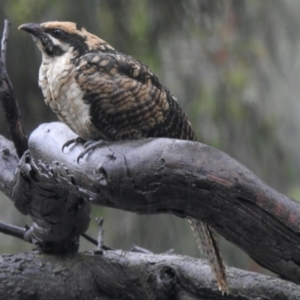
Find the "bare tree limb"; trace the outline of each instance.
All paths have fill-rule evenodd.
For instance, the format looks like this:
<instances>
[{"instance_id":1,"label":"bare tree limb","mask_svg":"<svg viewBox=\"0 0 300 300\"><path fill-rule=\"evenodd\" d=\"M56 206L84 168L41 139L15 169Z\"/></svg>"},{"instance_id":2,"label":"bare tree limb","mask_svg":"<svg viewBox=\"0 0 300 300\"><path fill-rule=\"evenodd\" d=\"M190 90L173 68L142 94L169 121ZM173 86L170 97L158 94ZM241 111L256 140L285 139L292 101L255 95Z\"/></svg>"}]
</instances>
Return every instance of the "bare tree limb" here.
<instances>
[{"instance_id":1,"label":"bare tree limb","mask_svg":"<svg viewBox=\"0 0 300 300\"><path fill-rule=\"evenodd\" d=\"M6 65L6 49L9 30L9 23L6 19L4 23L4 28L1 46L0 72L0 100L2 104L7 122L10 135L15 146L18 155L20 158L28 148L27 138L24 131L21 120L21 116L13 88L6 70L5 63Z\"/></svg>"},{"instance_id":2,"label":"bare tree limb","mask_svg":"<svg viewBox=\"0 0 300 300\"><path fill-rule=\"evenodd\" d=\"M299 284L300 250L298 246L300 242L299 226L300 212L299 204L269 187L247 169L225 153L200 143L167 139L150 139L127 142L110 143L96 150L78 164L76 160L83 147L79 145L66 149L62 153L61 148L65 141L75 137L74 133L64 124L58 122L42 125L32 133L29 143L31 157L29 162L20 165L19 170L29 168L29 173L18 171L12 197L19 210L32 215L39 220L45 215L43 208L51 209L52 198L40 188L46 185L48 190L76 195L77 199L85 199L94 204L117 208L143 214L172 213L180 217L191 216L196 219L207 222L226 238L241 248L263 266L276 273ZM56 212L51 218L51 224L60 224L59 215L52 206L51 211Z\"/></svg>"},{"instance_id":3,"label":"bare tree limb","mask_svg":"<svg viewBox=\"0 0 300 300\"><path fill-rule=\"evenodd\" d=\"M0 156L0 166L6 166L6 171L0 174L0 181L7 195L12 197L20 209L32 215L34 223L31 229L31 234L36 230L34 238L38 237L42 240L44 236L40 235L39 230L45 233L46 239L57 237L52 242L60 244L63 240L59 232L70 234L61 218L70 207L59 202L60 197L49 195L49 189L59 195L63 189L74 195L75 202L84 197L94 203L144 213L173 213L179 216L191 215L207 222L221 232L226 233L225 237L239 245L243 245L248 253L255 255L265 263L267 268L274 269L280 274L298 283L297 270L298 264L297 257L299 241L299 235L297 231L297 215L300 211L298 204L268 187L250 172L233 159L222 152L202 144L168 139L151 139L138 141L111 143L95 150L78 165L76 159L82 148L81 144L65 150L65 154L61 152L61 146L65 141L75 136L63 123L42 124L31 136L29 146L31 156L20 164L14 184L12 179L16 166L16 160L12 150L7 151L12 143L4 138L0 139L0 149L7 154ZM299 288L286 282L256 275L249 277L246 272L237 276L239 284L236 290L230 278L231 293L230 298L239 295L245 299L255 299L251 291L262 297L265 293L272 293L272 299L297 299ZM191 294L196 293L195 299L202 299L191 286L188 278L178 285L186 287L186 294L176 289L179 294L178 299L194 299ZM219 294L213 294L206 281L199 293L206 299L221 299ZM66 267L58 266L58 270L67 270L71 264L76 270L71 268L71 272L78 272L84 266L79 264L74 260ZM129 271L121 274L121 280L131 279L134 274ZM107 278L105 282L111 286L110 295L115 295L112 287L117 283ZM69 219L67 225L72 227L82 223L75 219ZM193 274L192 267L198 263L191 262L186 266L188 274ZM55 209L57 201L53 207L53 199L58 199L60 212ZM62 263L57 256L51 258L47 256L52 262ZM119 271L123 253L115 263ZM207 279L210 272L208 266L202 275ZM45 281L56 286L56 283L45 275ZM98 264L94 260L87 272L91 274L91 266ZM101 280L101 291L107 287ZM33 276L41 276L31 268ZM41 224L40 220L42 215L47 215ZM34 262L29 258L24 257L24 261ZM48 269L52 275L55 267ZM65 203L72 203L72 197ZM294 259L284 261L288 256ZM196 286L200 287L198 277ZM13 192L8 192L9 188L13 188ZM168 262L167 267L174 268ZM251 288L245 290L248 283ZM22 270L26 270L22 262ZM37 264L43 266L46 262ZM149 296L143 299L153 299ZM126 295L127 290L121 292ZM69 218L67 214L63 219ZM117 299L130 299L125 297ZM168 276L173 273L167 272Z\"/></svg>"},{"instance_id":4,"label":"bare tree limb","mask_svg":"<svg viewBox=\"0 0 300 300\"><path fill-rule=\"evenodd\" d=\"M254 300L261 299L284 300L295 300L300 298L300 291L299 286L286 281L228 267L228 276L230 288L230 294L224 297L218 289L208 264L203 261L176 255L158 255L126 252L122 251L105 251L96 255L89 253L61 256L41 255L34 253L11 255L1 255L0 260L0 298L4 300L25 299L41 299L45 300L60 299L81 299L85 300L96 299L116 299L120 300L139 299L150 300L155 299L202 300L238 300Z\"/></svg>"},{"instance_id":5,"label":"bare tree limb","mask_svg":"<svg viewBox=\"0 0 300 300\"><path fill-rule=\"evenodd\" d=\"M24 214L30 214L34 222L32 226L27 230L24 236L24 240L40 246L43 251L60 253L65 252L73 252L78 250L80 234L86 231L88 227L90 219L90 204L79 197L62 188L52 186L53 190L48 184L37 186L32 189L30 185L31 176L35 176L29 164L31 156L25 155L22 158L23 163L18 166L19 161L17 158L15 151L11 142L2 136L0 136L0 167L0 188L9 198L13 199L12 192L14 187L25 194L14 203L18 205L22 204L21 212ZM24 196L30 198L31 206L27 205L27 199L24 203ZM16 181L15 173L16 169L20 177L20 181ZM7 227L4 232L7 233ZM11 235L14 235L12 230Z\"/></svg>"}]
</instances>

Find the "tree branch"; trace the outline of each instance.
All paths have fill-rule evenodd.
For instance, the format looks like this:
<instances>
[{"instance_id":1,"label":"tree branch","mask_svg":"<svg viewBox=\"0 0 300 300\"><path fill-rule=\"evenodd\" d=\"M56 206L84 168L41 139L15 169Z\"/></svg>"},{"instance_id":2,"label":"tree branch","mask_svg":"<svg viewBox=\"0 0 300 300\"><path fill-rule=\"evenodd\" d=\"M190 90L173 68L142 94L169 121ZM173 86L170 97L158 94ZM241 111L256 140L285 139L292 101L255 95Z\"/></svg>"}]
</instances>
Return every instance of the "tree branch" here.
<instances>
[{"instance_id":1,"label":"tree branch","mask_svg":"<svg viewBox=\"0 0 300 300\"><path fill-rule=\"evenodd\" d=\"M26 228L16 226L9 224L3 223L5 222L0 222L0 232L8 235L16 237L20 239L24 240L24 237L26 232Z\"/></svg>"},{"instance_id":2,"label":"tree branch","mask_svg":"<svg viewBox=\"0 0 300 300\"><path fill-rule=\"evenodd\" d=\"M218 230L227 234L227 238L240 246L245 245L247 253L256 254L261 253L260 257L269 269L274 269L285 277L298 282L297 272L291 273L298 267L297 254L300 235L296 232L298 204L265 185L249 171L233 159L220 151L199 143L164 139L154 139L106 144L89 155L78 166L76 159L83 147L78 145L61 152L61 147L66 140L75 136L63 123L42 124L30 137L29 149L31 155L19 165L14 184L12 178L18 164L9 141L2 137L0 141L0 149L5 155L0 156L0 168L6 166L5 172L0 172L0 181L7 195L12 197L21 211L30 213L35 221L30 234L35 230L42 230L47 238L56 236L54 243L60 244L63 240L59 232L65 232L65 223L57 221L68 219L67 224L72 227L82 223L77 219L71 220L65 213L69 211L70 205L61 205L58 195L49 195L49 190L60 194L64 188L77 200L68 199L65 203L77 203L78 199L87 198L93 203L143 213L161 213L169 212L180 216L189 215L207 222ZM289 283L255 275L249 278L246 272L237 276L239 283L236 290L230 278L231 296L239 295L248 281L251 287L241 299L255 299L249 291L251 290L261 296L265 293L275 293L273 299L297 299L297 289ZM199 292L187 287L190 279L185 279L178 285L186 287L186 294L180 291L181 299L194 299L189 293L197 293L196 299ZM82 270L83 265L78 264L75 258L67 267L57 267L66 271L70 265ZM97 290L103 290L104 281L113 286L118 283L106 278ZM198 263L191 261L187 267L187 274L194 274L191 268ZM128 270L121 277L122 281L135 275ZM115 261L116 267L120 272L120 265L124 254ZM212 292L205 281L203 288L210 296ZM47 256L53 263L62 263L57 256L52 258ZM60 211L56 211L57 201L53 207L53 199L58 199ZM209 268L205 271L199 270L194 272L203 272L205 278L208 278ZM38 271L31 268L33 276L40 278ZM200 287L199 294L203 293L204 300L209 296ZM56 285L53 280L48 279L47 274L44 281ZM43 241L44 236L34 233L40 238L39 242ZM30 258L24 257L24 261L35 262ZM130 256L131 263L135 264L135 258ZM173 268L170 260L166 265ZM71 232L67 230L64 239ZM294 259L283 261L290 256ZM43 267L45 262L36 264ZM215 294L215 299L219 299L219 294ZM145 291L150 286L144 285ZM39 222L43 215L43 223ZM22 262L22 270L26 270ZM111 287L111 295L115 295ZM90 266L98 263L93 261ZM13 187L13 193L8 190ZM173 273L167 272L167 276ZM136 290L132 292L142 293Z\"/></svg>"},{"instance_id":3,"label":"tree branch","mask_svg":"<svg viewBox=\"0 0 300 300\"><path fill-rule=\"evenodd\" d=\"M23 207L19 210L24 214L30 214L33 220L33 225L24 233L24 240L28 241L35 244L40 247L42 251L54 253L77 252L79 244L79 236L88 229L90 218L90 204L74 194L58 186L50 186L45 180L45 184L31 185L30 181L35 181L34 176L35 175L30 165L30 157L28 153L23 156L20 164L15 152L14 148L11 142L2 136L0 136L0 168L0 189L10 198L16 200L14 205ZM24 195L14 198L12 193L14 188ZM7 233L7 228L5 228L4 233ZM14 230L9 234L13 235Z\"/></svg>"},{"instance_id":4,"label":"tree branch","mask_svg":"<svg viewBox=\"0 0 300 300\"><path fill-rule=\"evenodd\" d=\"M11 255L1 255L0 260L0 299L31 299L32 295L37 299L49 300L56 299L116 299L120 300L139 299L158 299L199 300L203 299L218 300L224 299L231 300L241 299L246 300L262 299L283 300L287 299L292 300L300 299L300 288L295 284L278 279L232 268L228 268L228 276L230 288L230 295L223 297L217 287L214 278L207 263L202 260L194 259L188 257L173 255L157 255L116 251L106 251L95 255L90 253L61 256L41 255L34 253Z\"/></svg>"},{"instance_id":5,"label":"tree branch","mask_svg":"<svg viewBox=\"0 0 300 300\"><path fill-rule=\"evenodd\" d=\"M20 165L20 169L30 169L27 175L19 170L14 188L13 198L20 211L32 214L39 220L45 213L40 203L49 209L52 200L47 193L42 201L43 194L40 187L46 185L48 190L65 191L79 198L86 199L92 204L103 205L143 214L172 213L180 217L190 216L207 223L213 227L227 239L244 250L259 263L268 269L297 283L300 282L299 267L300 263L299 204L269 187L247 169L225 153L200 143L167 139L150 139L126 142L107 143L102 148L97 149L78 164L76 160L83 147L79 145L66 149L62 153L61 148L65 141L75 137L74 133L64 124L58 122L42 125L32 133L29 143L31 157L30 162ZM57 222L57 214L51 217L52 224ZM33 196L38 192L38 197Z\"/></svg>"},{"instance_id":6,"label":"tree branch","mask_svg":"<svg viewBox=\"0 0 300 300\"><path fill-rule=\"evenodd\" d=\"M28 149L27 138L24 131L21 120L21 116L13 88L5 67L6 61L6 51L9 29L9 24L8 20L5 20L2 40L1 47L0 72L0 100L2 104L5 116L7 121L9 132L16 149L18 155L20 158L27 149Z\"/></svg>"},{"instance_id":7,"label":"tree branch","mask_svg":"<svg viewBox=\"0 0 300 300\"><path fill-rule=\"evenodd\" d=\"M8 20L4 20L4 27L3 34L1 42L1 58L5 68L6 68L6 52L8 39L9 31L9 26L10 24Z\"/></svg>"}]
</instances>

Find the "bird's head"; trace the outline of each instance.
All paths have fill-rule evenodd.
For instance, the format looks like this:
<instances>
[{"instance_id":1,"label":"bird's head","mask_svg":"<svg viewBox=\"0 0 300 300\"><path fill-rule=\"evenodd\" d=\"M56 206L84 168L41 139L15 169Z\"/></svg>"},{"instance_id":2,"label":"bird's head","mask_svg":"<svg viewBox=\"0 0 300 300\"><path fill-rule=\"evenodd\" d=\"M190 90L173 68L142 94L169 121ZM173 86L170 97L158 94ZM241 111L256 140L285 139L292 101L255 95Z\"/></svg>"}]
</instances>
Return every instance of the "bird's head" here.
<instances>
[{"instance_id":1,"label":"bird's head","mask_svg":"<svg viewBox=\"0 0 300 300\"><path fill-rule=\"evenodd\" d=\"M30 33L38 47L44 55L52 57L60 56L69 51L74 51L75 56L80 56L90 51L112 51L115 49L103 40L85 30L83 27L79 27L77 24L70 22L60 22L57 21L53 22L48 22L40 24L30 23L24 24L19 27L19 29Z\"/></svg>"}]
</instances>

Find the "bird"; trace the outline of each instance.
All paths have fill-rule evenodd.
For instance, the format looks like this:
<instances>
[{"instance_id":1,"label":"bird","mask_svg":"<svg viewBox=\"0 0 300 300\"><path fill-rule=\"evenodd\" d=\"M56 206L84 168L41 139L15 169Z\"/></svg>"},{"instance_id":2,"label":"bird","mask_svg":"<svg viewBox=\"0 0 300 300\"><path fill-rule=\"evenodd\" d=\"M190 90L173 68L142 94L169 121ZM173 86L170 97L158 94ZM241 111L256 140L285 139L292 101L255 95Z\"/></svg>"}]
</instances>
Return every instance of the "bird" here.
<instances>
[{"instance_id":1,"label":"bird","mask_svg":"<svg viewBox=\"0 0 300 300\"><path fill-rule=\"evenodd\" d=\"M22 25L18 28L30 34L42 54L42 63L39 70L39 85L42 91L45 102L57 115L59 119L63 122L84 141L112 141L160 137L196 141L196 136L186 115L171 92L160 81L147 65L129 55L124 54L118 51L105 41L97 36L87 31L84 27L72 22L51 21L39 24L29 23ZM217 281L218 287L222 293L229 293L226 270L213 229L207 224L191 218L187 217L195 237L197 246L204 251Z\"/></svg>"}]
</instances>

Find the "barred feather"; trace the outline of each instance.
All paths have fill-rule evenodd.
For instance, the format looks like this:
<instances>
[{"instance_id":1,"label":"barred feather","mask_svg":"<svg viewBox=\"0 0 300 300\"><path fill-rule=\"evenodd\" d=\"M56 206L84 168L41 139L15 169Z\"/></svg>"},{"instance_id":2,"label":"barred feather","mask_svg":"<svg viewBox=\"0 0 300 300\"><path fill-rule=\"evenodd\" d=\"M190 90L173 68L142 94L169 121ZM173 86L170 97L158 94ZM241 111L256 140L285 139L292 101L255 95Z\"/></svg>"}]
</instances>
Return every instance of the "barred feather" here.
<instances>
[{"instance_id":1,"label":"barred feather","mask_svg":"<svg viewBox=\"0 0 300 300\"><path fill-rule=\"evenodd\" d=\"M165 87L147 66L130 56L120 53L103 40L88 32L83 28L71 22L49 22L41 24L24 24L19 28L32 34L36 43L43 55L43 62L40 69L39 80L46 102L58 116L60 120L64 122L75 132L85 140L95 140L102 139L111 140L136 139L150 137L163 137L190 140L196 140L195 135L185 114L170 91ZM203 248L212 270L215 275L220 289L223 293L228 291L225 267L212 228L205 224L193 219L188 219L194 234L199 249Z\"/></svg>"}]
</instances>

